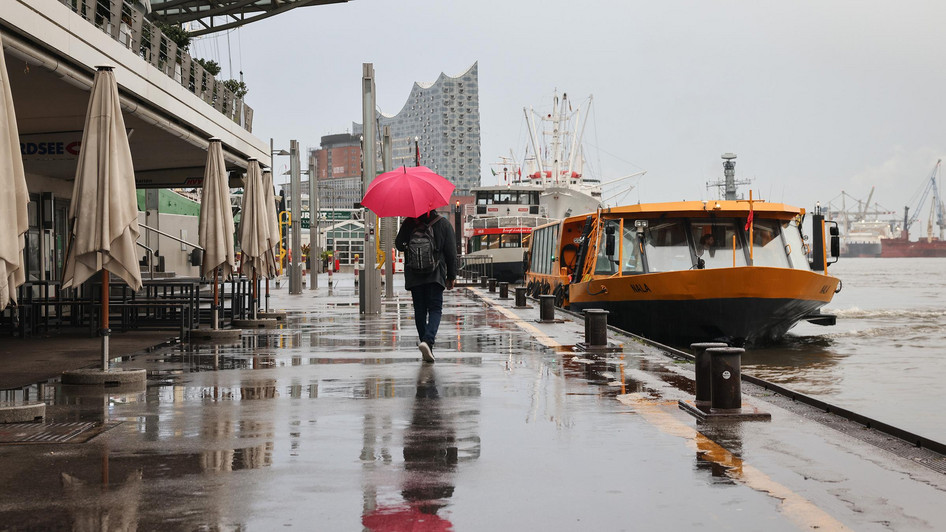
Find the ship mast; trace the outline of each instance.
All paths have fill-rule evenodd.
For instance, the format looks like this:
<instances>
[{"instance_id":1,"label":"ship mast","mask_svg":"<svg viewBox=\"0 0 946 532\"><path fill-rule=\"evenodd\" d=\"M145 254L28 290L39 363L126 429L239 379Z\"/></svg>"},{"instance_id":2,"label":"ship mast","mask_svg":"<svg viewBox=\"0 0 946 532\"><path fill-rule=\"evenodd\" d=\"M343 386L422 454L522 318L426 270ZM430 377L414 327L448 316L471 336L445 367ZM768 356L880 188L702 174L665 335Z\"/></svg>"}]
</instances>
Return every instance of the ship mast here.
<instances>
[{"instance_id":1,"label":"ship mast","mask_svg":"<svg viewBox=\"0 0 946 532\"><path fill-rule=\"evenodd\" d=\"M538 177L544 181L544 171L540 148L539 148L534 119L534 112L531 107L528 109L523 108L529 131L530 137L533 148L534 158L536 169L538 173Z\"/></svg>"},{"instance_id":2,"label":"ship mast","mask_svg":"<svg viewBox=\"0 0 946 532\"><path fill-rule=\"evenodd\" d=\"M721 156L724 161L723 165L724 169L724 180L706 184L707 188L714 187L724 190L724 194L723 199L728 200L734 200L738 199L736 186L743 184L750 184L752 180L745 180L737 181L735 178L735 164L734 160L738 157L733 153L725 153Z\"/></svg>"},{"instance_id":3,"label":"ship mast","mask_svg":"<svg viewBox=\"0 0 946 532\"><path fill-rule=\"evenodd\" d=\"M555 184L559 184L561 173L561 159L562 153L561 130L562 122L564 114L564 110L558 106L560 101L556 93L553 102L553 109L550 117L552 141L551 140L552 156L552 176L551 183ZM567 95L566 93L560 102L563 108L567 100Z\"/></svg>"}]
</instances>

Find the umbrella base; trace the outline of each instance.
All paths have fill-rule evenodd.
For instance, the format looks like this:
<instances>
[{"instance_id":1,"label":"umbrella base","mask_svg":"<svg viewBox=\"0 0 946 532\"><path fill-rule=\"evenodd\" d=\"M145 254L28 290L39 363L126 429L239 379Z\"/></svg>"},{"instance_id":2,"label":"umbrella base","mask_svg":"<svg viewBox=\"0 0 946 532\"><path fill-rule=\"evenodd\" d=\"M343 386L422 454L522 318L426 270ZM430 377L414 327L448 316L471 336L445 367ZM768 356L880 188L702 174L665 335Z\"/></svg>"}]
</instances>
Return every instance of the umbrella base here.
<instances>
[{"instance_id":1,"label":"umbrella base","mask_svg":"<svg viewBox=\"0 0 946 532\"><path fill-rule=\"evenodd\" d=\"M242 333L242 329L236 328L216 329L203 328L199 329L191 329L189 332L189 338L191 342L226 343L238 343L241 339Z\"/></svg>"},{"instance_id":2,"label":"umbrella base","mask_svg":"<svg viewBox=\"0 0 946 532\"><path fill-rule=\"evenodd\" d=\"M232 320L232 326L247 329L251 329L274 328L278 326L277 320L272 318L268 318L266 319L250 319L240 320L238 319Z\"/></svg>"},{"instance_id":3,"label":"umbrella base","mask_svg":"<svg viewBox=\"0 0 946 532\"><path fill-rule=\"evenodd\" d=\"M90 369L81 369L64 372L61 377L62 384L101 386L121 386L139 383L144 384L147 379L147 371L144 369L116 369L112 370Z\"/></svg>"},{"instance_id":4,"label":"umbrella base","mask_svg":"<svg viewBox=\"0 0 946 532\"><path fill-rule=\"evenodd\" d=\"M45 403L38 403L32 402L28 403L0 402L0 424L5 423L17 423L38 421L45 418L45 411L46 407Z\"/></svg>"}]
</instances>

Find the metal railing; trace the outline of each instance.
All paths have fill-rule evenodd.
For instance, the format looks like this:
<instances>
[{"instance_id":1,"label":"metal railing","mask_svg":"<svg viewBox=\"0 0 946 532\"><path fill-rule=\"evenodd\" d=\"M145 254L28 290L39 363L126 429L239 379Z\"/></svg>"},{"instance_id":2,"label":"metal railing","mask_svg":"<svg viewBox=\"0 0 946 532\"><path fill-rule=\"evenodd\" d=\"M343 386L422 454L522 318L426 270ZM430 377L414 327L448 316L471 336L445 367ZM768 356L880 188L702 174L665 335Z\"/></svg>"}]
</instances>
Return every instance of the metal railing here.
<instances>
[{"instance_id":1,"label":"metal railing","mask_svg":"<svg viewBox=\"0 0 946 532\"><path fill-rule=\"evenodd\" d=\"M144 13L129 0L58 0L63 4L148 62L230 119L252 133L253 110L240 99L221 82L217 80L186 52L182 50L156 26L146 19Z\"/></svg>"},{"instance_id":2,"label":"metal railing","mask_svg":"<svg viewBox=\"0 0 946 532\"><path fill-rule=\"evenodd\" d=\"M464 284L476 283L482 277L493 277L493 257L489 256L480 255L478 256L464 256L459 259L458 278Z\"/></svg>"}]
</instances>

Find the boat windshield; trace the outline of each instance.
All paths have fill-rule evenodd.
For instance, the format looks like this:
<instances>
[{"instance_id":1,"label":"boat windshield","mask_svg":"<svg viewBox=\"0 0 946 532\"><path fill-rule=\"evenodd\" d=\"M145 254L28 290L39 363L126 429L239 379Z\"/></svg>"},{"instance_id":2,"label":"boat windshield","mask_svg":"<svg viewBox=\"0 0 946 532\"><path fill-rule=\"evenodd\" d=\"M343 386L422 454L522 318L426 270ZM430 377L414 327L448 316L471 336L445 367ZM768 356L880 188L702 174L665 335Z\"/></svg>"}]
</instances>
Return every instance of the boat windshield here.
<instances>
[{"instance_id":1,"label":"boat windshield","mask_svg":"<svg viewBox=\"0 0 946 532\"><path fill-rule=\"evenodd\" d=\"M622 274L626 275L644 273L643 261L641 259L641 250L637 232L632 220L625 219L623 226L623 240L621 250L621 254Z\"/></svg>"},{"instance_id":2,"label":"boat windshield","mask_svg":"<svg viewBox=\"0 0 946 532\"><path fill-rule=\"evenodd\" d=\"M684 222L680 220L656 221L645 230L645 250L649 272L661 272L687 270L691 268L693 264L691 258L690 248L688 244Z\"/></svg>"},{"instance_id":3,"label":"boat windshield","mask_svg":"<svg viewBox=\"0 0 946 532\"><path fill-rule=\"evenodd\" d=\"M735 220L724 220L692 221L690 227L697 264L701 258L705 269L721 268L731 268L735 266L746 266L747 264L742 242L739 233L743 228L738 226Z\"/></svg>"},{"instance_id":4,"label":"boat windshield","mask_svg":"<svg viewBox=\"0 0 946 532\"><path fill-rule=\"evenodd\" d=\"M789 257L791 267L795 269L806 270L810 271L810 266L806 255L801 233L797 220L781 221L782 233L787 253Z\"/></svg>"},{"instance_id":5,"label":"boat windshield","mask_svg":"<svg viewBox=\"0 0 946 532\"><path fill-rule=\"evenodd\" d=\"M620 220L610 220L605 222L604 229L600 233L599 242L597 247L598 254L595 266L595 274L604 275L613 275L619 272L620 258L620 250L618 242L616 239L620 224ZM607 244L609 231L611 238L611 249L609 250ZM610 256L607 251L611 252Z\"/></svg>"},{"instance_id":6,"label":"boat windshield","mask_svg":"<svg viewBox=\"0 0 946 532\"><path fill-rule=\"evenodd\" d=\"M786 268L790 268L790 263L788 253L791 246L786 246L782 240L781 223L777 220L756 220L753 224L752 230L753 234L752 249L753 265Z\"/></svg>"}]
</instances>

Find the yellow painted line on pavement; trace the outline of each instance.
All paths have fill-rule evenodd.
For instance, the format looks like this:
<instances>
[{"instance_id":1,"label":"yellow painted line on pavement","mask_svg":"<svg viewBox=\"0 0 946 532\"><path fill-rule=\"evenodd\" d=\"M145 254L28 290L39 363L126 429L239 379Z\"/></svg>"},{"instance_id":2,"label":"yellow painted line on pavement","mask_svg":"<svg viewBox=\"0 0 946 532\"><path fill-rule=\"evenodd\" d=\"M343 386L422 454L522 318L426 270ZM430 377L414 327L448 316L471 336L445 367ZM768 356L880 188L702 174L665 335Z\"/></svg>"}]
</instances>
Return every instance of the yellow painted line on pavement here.
<instances>
[{"instance_id":1,"label":"yellow painted line on pavement","mask_svg":"<svg viewBox=\"0 0 946 532\"><path fill-rule=\"evenodd\" d=\"M848 527L804 497L776 481L758 469L750 465L698 431L679 420L668 412L665 408L676 408L676 403L658 403L636 394L628 394L617 397L624 404L630 406L647 421L665 433L682 438L686 441L688 446L699 453L703 459L723 466L729 478L754 490L765 494L780 501L777 509L800 528L834 531L849 531Z\"/></svg>"},{"instance_id":2,"label":"yellow painted line on pavement","mask_svg":"<svg viewBox=\"0 0 946 532\"><path fill-rule=\"evenodd\" d=\"M731 479L759 492L764 493L780 501L778 510L800 528L830 531L850 531L848 527L807 499L771 478L760 470L750 465L692 427L680 421L668 412L667 408L677 409L677 402L657 402L638 394L618 395L618 401L635 409L644 420L666 433L684 439L689 447L700 453L703 459L723 466ZM531 334L546 347L554 348L562 345L510 310L499 305L476 289L471 289L482 299Z\"/></svg>"},{"instance_id":3,"label":"yellow painted line on pavement","mask_svg":"<svg viewBox=\"0 0 946 532\"><path fill-rule=\"evenodd\" d=\"M527 322L510 310L502 306L497 304L488 297L484 296L481 291L474 288L469 288L472 292L492 306L492 308L506 316L515 322L519 326L531 334L539 343L548 348L555 348L564 345L550 337L533 325Z\"/></svg>"}]
</instances>

